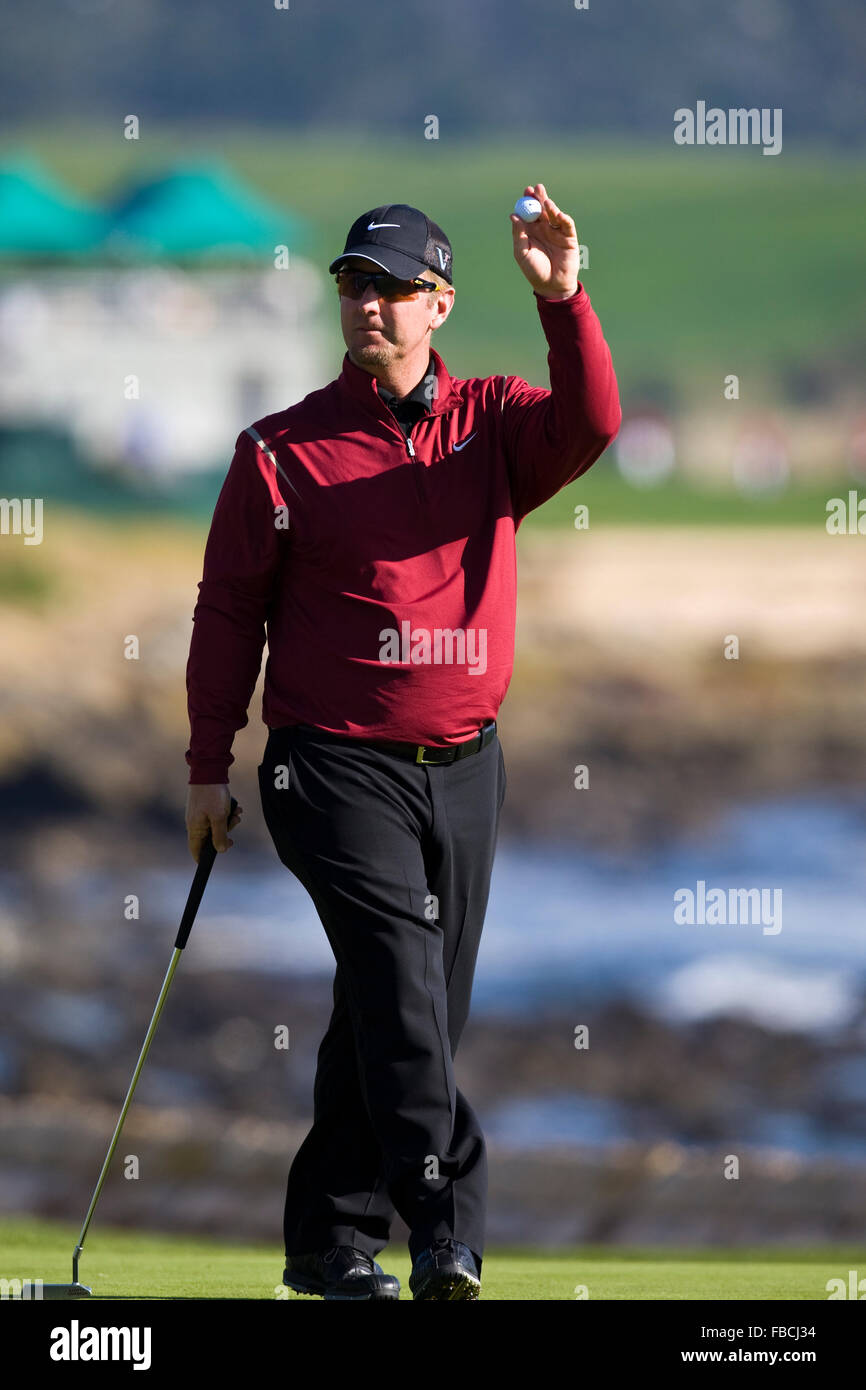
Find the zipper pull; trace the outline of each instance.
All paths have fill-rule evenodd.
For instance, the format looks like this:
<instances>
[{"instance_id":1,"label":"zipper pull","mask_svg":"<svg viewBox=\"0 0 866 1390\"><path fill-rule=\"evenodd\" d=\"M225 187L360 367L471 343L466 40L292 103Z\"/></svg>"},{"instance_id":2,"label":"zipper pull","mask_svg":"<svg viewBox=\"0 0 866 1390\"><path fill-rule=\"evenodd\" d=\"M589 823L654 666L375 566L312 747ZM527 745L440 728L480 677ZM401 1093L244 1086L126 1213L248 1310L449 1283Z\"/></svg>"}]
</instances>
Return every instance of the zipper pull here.
<instances>
[{"instance_id":1,"label":"zipper pull","mask_svg":"<svg viewBox=\"0 0 866 1390\"><path fill-rule=\"evenodd\" d=\"M406 436L406 441L407 451L410 457L415 458L416 455L412 441L410 436Z\"/></svg>"}]
</instances>

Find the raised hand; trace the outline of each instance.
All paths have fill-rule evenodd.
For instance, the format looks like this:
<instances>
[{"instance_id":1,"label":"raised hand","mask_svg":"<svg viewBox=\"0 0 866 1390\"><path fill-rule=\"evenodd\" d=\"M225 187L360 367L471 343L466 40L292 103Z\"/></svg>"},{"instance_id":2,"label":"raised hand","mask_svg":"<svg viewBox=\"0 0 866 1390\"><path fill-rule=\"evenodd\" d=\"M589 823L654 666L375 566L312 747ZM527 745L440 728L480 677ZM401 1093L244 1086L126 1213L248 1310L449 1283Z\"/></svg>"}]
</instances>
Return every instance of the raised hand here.
<instances>
[{"instance_id":1,"label":"raised hand","mask_svg":"<svg viewBox=\"0 0 866 1390\"><path fill-rule=\"evenodd\" d=\"M579 267L579 245L573 218L561 211L547 194L544 184L524 188L524 196L533 196L542 204L542 213L536 222L526 223L513 212L510 217L512 228L514 257L533 289L546 298L565 298L575 293L578 287Z\"/></svg>"}]
</instances>

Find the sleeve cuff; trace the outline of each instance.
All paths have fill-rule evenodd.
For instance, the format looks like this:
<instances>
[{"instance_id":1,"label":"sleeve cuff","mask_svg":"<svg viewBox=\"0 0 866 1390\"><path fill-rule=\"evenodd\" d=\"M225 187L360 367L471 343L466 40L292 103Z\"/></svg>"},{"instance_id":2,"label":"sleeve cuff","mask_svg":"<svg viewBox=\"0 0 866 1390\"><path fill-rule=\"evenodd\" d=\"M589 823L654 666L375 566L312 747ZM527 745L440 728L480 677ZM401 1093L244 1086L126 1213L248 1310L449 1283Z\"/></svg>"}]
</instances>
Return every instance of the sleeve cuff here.
<instances>
[{"instance_id":1,"label":"sleeve cuff","mask_svg":"<svg viewBox=\"0 0 866 1390\"><path fill-rule=\"evenodd\" d=\"M190 771L187 785L200 785L223 784L228 785L229 781L227 765L223 762L199 762L190 764Z\"/></svg>"},{"instance_id":2,"label":"sleeve cuff","mask_svg":"<svg viewBox=\"0 0 866 1390\"><path fill-rule=\"evenodd\" d=\"M566 298L558 299L551 299L541 295L533 289L533 293L540 304L548 305L561 304L574 304L580 302L582 297L587 298L585 290L581 282L579 280L576 291L571 295Z\"/></svg>"}]
</instances>

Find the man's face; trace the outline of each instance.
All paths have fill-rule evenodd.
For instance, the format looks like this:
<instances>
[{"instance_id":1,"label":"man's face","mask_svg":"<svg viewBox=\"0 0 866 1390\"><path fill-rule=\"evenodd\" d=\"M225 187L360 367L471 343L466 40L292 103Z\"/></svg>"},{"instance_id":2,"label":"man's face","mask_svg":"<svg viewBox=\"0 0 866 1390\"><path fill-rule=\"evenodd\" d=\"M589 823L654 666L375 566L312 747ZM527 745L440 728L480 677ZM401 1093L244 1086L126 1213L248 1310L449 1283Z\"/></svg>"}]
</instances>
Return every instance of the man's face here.
<instances>
[{"instance_id":1,"label":"man's face","mask_svg":"<svg viewBox=\"0 0 866 1390\"><path fill-rule=\"evenodd\" d=\"M447 317L453 302L453 291L419 291L413 298L391 302L377 298L375 286L368 283L361 298L354 300L346 296L340 296L341 328L351 361L363 367L387 366L402 358L410 357L425 341L429 349L429 336ZM381 271L381 267L366 258L352 256L342 262L347 268ZM419 278L432 278L421 273Z\"/></svg>"}]
</instances>

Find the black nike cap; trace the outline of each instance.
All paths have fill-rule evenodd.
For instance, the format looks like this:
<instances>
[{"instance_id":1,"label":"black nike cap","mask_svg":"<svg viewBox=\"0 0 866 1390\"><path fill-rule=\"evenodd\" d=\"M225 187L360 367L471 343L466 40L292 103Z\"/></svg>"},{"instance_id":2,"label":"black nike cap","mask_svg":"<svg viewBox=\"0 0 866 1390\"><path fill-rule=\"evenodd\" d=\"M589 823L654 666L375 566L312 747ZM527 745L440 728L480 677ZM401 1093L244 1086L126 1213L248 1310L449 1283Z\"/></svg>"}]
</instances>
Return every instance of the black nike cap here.
<instances>
[{"instance_id":1,"label":"black nike cap","mask_svg":"<svg viewBox=\"0 0 866 1390\"><path fill-rule=\"evenodd\" d=\"M395 277L407 280L419 276L426 269L434 271L450 285L452 281L452 251L450 241L439 226L418 209L404 204L393 204L378 207L360 216L350 228L344 250L329 266L329 273L334 274L343 260L350 256L361 256L373 261Z\"/></svg>"}]
</instances>

